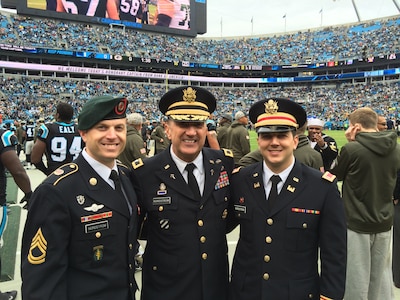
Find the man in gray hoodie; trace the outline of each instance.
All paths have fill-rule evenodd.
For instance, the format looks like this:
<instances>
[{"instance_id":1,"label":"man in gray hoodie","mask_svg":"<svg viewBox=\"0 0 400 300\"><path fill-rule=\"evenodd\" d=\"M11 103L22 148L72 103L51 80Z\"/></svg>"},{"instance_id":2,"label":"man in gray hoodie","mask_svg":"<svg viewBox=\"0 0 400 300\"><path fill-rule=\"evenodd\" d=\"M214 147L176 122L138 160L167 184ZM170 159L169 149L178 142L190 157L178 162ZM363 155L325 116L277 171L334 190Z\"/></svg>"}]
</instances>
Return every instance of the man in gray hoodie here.
<instances>
[{"instance_id":1,"label":"man in gray hoodie","mask_svg":"<svg viewBox=\"0 0 400 300\"><path fill-rule=\"evenodd\" d=\"M348 143L342 147L337 160L337 165L330 171L337 176L339 181L343 181L342 194L347 220L348 236L347 271L346 286L344 300L365 299L391 299L391 291L382 287L392 286L384 280L391 280L384 273L390 260L391 229L393 221L393 210L392 195L396 182L397 172L400 168L400 149L397 143L396 133L391 131L378 132L377 125L378 116L371 108L359 108L349 115L349 127L345 133Z\"/></svg>"}]
</instances>

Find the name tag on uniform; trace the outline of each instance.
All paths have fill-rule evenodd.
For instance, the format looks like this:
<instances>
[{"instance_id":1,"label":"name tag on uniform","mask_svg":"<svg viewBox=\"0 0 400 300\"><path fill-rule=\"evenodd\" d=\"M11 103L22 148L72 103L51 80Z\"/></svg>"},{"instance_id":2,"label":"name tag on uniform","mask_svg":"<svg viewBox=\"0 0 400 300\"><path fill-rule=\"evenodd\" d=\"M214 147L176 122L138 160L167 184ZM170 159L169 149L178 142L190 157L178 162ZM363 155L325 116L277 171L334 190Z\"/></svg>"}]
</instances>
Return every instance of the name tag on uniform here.
<instances>
[{"instance_id":1,"label":"name tag on uniform","mask_svg":"<svg viewBox=\"0 0 400 300\"><path fill-rule=\"evenodd\" d=\"M157 205L167 205L171 204L171 197L155 197L154 199L153 197L153 201L152 204L156 206Z\"/></svg>"},{"instance_id":2,"label":"name tag on uniform","mask_svg":"<svg viewBox=\"0 0 400 300\"><path fill-rule=\"evenodd\" d=\"M246 213L247 210L246 206L240 205L234 205L235 211L239 212Z\"/></svg>"},{"instance_id":3,"label":"name tag on uniform","mask_svg":"<svg viewBox=\"0 0 400 300\"><path fill-rule=\"evenodd\" d=\"M108 220L103 221L87 224L85 226L85 233L90 233L109 229L109 225Z\"/></svg>"}]
</instances>

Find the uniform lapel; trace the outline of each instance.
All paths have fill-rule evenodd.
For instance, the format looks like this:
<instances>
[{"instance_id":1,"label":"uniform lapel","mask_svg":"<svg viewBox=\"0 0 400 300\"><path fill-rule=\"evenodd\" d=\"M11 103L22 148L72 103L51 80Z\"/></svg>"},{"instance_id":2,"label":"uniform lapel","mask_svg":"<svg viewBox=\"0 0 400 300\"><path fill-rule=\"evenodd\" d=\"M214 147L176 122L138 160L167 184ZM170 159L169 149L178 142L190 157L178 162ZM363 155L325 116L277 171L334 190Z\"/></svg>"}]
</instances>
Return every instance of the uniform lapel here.
<instances>
[{"instance_id":1,"label":"uniform lapel","mask_svg":"<svg viewBox=\"0 0 400 300\"><path fill-rule=\"evenodd\" d=\"M304 188L305 186L303 179L301 164L296 162L286 181L283 186L281 191L279 194L275 204L271 212L273 214L279 211L286 206L295 199Z\"/></svg>"},{"instance_id":2,"label":"uniform lapel","mask_svg":"<svg viewBox=\"0 0 400 300\"><path fill-rule=\"evenodd\" d=\"M269 214L268 211L267 201L265 193L265 189L263 183L263 175L262 162L258 163L256 163L254 169L246 179L248 183L249 188L250 186L251 196L254 200L254 201L267 216Z\"/></svg>"},{"instance_id":3,"label":"uniform lapel","mask_svg":"<svg viewBox=\"0 0 400 300\"><path fill-rule=\"evenodd\" d=\"M121 183L125 192L128 201L132 209L132 214L136 211L137 205L137 198L136 193L129 179L123 170L119 168Z\"/></svg>"},{"instance_id":4,"label":"uniform lapel","mask_svg":"<svg viewBox=\"0 0 400 300\"><path fill-rule=\"evenodd\" d=\"M205 174L205 183L204 190L201 202L202 204L208 199L209 199L211 193L215 190L215 186L218 180L221 173L221 172L226 171L221 159L215 158L210 155L205 151L203 151L203 162Z\"/></svg>"},{"instance_id":5,"label":"uniform lapel","mask_svg":"<svg viewBox=\"0 0 400 300\"><path fill-rule=\"evenodd\" d=\"M158 154L160 157L160 168L155 171L155 175L166 185L167 189L175 190L177 193L182 194L185 198L189 198L195 200L192 196L192 192L189 187L176 165L173 161L168 149L167 149Z\"/></svg>"},{"instance_id":6,"label":"uniform lapel","mask_svg":"<svg viewBox=\"0 0 400 300\"><path fill-rule=\"evenodd\" d=\"M76 161L79 166L79 170L82 175L84 181L88 188L90 197L95 201L104 205L114 210L127 217L131 216L130 215L127 206L121 199L116 199L121 197L114 191L110 185L101 178L87 162L84 158L80 156Z\"/></svg>"}]
</instances>

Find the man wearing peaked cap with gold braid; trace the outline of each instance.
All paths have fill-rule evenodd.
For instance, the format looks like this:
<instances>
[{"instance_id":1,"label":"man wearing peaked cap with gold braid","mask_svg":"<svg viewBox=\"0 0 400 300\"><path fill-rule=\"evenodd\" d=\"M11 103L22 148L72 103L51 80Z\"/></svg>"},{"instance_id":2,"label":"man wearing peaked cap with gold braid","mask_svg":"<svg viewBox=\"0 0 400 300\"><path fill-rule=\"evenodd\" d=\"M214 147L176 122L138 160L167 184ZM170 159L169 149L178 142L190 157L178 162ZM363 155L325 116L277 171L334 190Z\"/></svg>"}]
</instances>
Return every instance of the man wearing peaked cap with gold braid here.
<instances>
[{"instance_id":1,"label":"man wearing peaked cap with gold braid","mask_svg":"<svg viewBox=\"0 0 400 300\"><path fill-rule=\"evenodd\" d=\"M159 154L144 161L138 160L132 163L134 184L138 184L141 212L147 214L145 225L147 236L147 243L143 259L141 300L175 300L179 299L202 300L227 300L228 284L228 253L226 237L226 221L229 198L230 177L233 167L232 151L203 148L207 131L206 120L215 109L217 100L211 93L200 87L185 86L171 90L162 97L159 103L160 111L168 117L166 132L171 141L170 147Z\"/></svg>"},{"instance_id":2,"label":"man wearing peaked cap with gold braid","mask_svg":"<svg viewBox=\"0 0 400 300\"><path fill-rule=\"evenodd\" d=\"M36 189L31 199L22 241L21 263L22 281L22 295L24 300L108 300L112 299L125 300L134 300L137 287L134 277L134 259L137 247L136 237L138 216L136 195L128 177L130 170L127 166L117 164L116 157L123 151L126 141L126 113L127 101L124 97L102 96L89 100L82 109L78 118L78 130L86 145L84 149L76 160L58 168Z\"/></svg>"},{"instance_id":3,"label":"man wearing peaked cap with gold braid","mask_svg":"<svg viewBox=\"0 0 400 300\"><path fill-rule=\"evenodd\" d=\"M232 204L228 213L228 226L231 230L239 223L240 235L233 262L229 295L229 300L271 300L342 299L344 292L346 264L346 226L343 206L334 176L328 172L324 174L301 163L294 158L293 151L298 146L297 126L305 123L306 113L300 105L287 99L274 98L257 102L249 110L250 119L255 126L258 136L258 145L264 161L233 171L231 187ZM318 267L318 254L320 250L321 260L321 273Z\"/></svg>"}]
</instances>

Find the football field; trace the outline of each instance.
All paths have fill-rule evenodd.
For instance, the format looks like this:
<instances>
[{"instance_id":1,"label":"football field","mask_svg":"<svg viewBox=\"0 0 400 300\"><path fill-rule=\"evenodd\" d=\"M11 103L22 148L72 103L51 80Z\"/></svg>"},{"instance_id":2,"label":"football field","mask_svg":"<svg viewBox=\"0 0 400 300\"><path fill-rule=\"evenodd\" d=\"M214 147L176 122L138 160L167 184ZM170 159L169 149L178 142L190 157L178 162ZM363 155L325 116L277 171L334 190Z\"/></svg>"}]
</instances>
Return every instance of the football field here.
<instances>
[{"instance_id":1,"label":"football field","mask_svg":"<svg viewBox=\"0 0 400 300\"><path fill-rule=\"evenodd\" d=\"M325 130L327 131L323 131L323 133L335 139L339 149L345 144L347 143L347 141L345 137L345 131L343 130ZM257 135L255 131L251 129L250 134L250 138L251 150L256 150L258 146L257 145ZM400 140L398 137L398 141L400 144Z\"/></svg>"}]
</instances>

